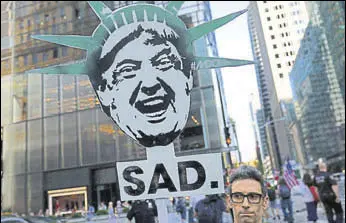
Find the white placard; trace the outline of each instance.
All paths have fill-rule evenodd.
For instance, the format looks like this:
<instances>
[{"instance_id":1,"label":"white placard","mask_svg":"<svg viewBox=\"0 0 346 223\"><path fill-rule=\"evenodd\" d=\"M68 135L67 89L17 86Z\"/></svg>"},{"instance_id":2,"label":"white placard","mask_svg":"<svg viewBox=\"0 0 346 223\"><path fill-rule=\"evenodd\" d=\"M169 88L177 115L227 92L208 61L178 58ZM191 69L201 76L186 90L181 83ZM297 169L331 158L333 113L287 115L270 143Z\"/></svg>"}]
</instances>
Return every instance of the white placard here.
<instances>
[{"instance_id":1,"label":"white placard","mask_svg":"<svg viewBox=\"0 0 346 223\"><path fill-rule=\"evenodd\" d=\"M172 146L162 147L155 147L147 149L148 154L148 159L143 161L121 162L117 163L118 176L121 200L131 200L146 199L165 198L181 196L188 196L206 194L213 194L224 193L224 183L222 169L221 153L214 153L177 157L174 156L174 150Z\"/></svg>"}]
</instances>

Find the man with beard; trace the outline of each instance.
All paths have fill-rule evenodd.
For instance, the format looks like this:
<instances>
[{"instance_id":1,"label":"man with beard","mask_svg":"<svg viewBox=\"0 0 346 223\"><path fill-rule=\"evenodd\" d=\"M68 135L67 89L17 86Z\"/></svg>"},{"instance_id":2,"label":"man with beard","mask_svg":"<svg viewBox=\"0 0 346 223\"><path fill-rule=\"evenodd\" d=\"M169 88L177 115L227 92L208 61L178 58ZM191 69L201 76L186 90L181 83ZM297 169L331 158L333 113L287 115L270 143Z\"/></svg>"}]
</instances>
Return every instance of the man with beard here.
<instances>
[{"instance_id":1,"label":"man with beard","mask_svg":"<svg viewBox=\"0 0 346 223\"><path fill-rule=\"evenodd\" d=\"M231 205L233 212L234 219L234 223L261 223L264 213L268 206L268 199L265 185L261 174L258 170L253 167L249 166L241 166L231 175L230 180L231 185L230 189Z\"/></svg>"}]
</instances>

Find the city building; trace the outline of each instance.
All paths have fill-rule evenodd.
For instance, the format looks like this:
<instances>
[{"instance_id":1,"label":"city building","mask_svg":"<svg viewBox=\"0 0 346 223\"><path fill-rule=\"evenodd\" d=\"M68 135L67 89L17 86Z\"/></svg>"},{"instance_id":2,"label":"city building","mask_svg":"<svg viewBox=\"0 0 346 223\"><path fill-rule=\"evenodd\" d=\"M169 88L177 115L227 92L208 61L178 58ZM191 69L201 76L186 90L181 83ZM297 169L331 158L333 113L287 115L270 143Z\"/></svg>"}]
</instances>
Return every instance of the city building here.
<instances>
[{"instance_id":1,"label":"city building","mask_svg":"<svg viewBox=\"0 0 346 223\"><path fill-rule=\"evenodd\" d=\"M256 64L256 73L260 98L261 106L264 115L265 129L267 137L269 154L273 168L280 169L284 163L285 158L289 156L291 151L287 128L281 106L281 100L292 99L292 92L290 88L289 76L288 75L292 68L295 60L296 54L299 48L301 39L308 22L308 18L304 2L294 1L250 1L249 7L248 19L249 29L253 53Z\"/></svg>"},{"instance_id":2,"label":"city building","mask_svg":"<svg viewBox=\"0 0 346 223\"><path fill-rule=\"evenodd\" d=\"M24 74L25 71L56 64L73 63L85 58L85 52L80 50L32 39L32 34L55 34L90 35L94 30L100 21L86 2L44 1L14 1L6 8L9 16L9 40L14 45L1 51L1 126L3 130L3 143L4 171L2 183L2 208L20 213L37 212L41 209L48 209L51 214L55 214L58 204L62 213L69 214L74 207L79 212L86 210L89 202L98 203L111 201L115 202L120 199L117 181L116 161L146 159L145 149L126 136L102 111L87 76L48 75L38 74ZM179 138L174 143L177 154L184 155L192 154L196 151L217 149L226 147L224 131L225 121L223 110L226 106L220 99L224 98L220 70L201 70L194 74L194 86L192 93L190 115L185 129ZM179 15L188 28L211 20L209 2L193 1L184 3ZM195 42L195 53L200 56L216 56L217 52L214 34L209 34ZM134 3L130 1L104 1L111 10ZM167 2L151 1L146 3L165 6ZM230 153L223 153L224 159Z\"/></svg>"},{"instance_id":3,"label":"city building","mask_svg":"<svg viewBox=\"0 0 346 223\"><path fill-rule=\"evenodd\" d=\"M258 109L255 114L259 137L259 145L262 157L262 159L264 174L267 176L272 176L272 173L273 169L270 160L270 156L269 151L267 145L267 137L265 129L265 124L264 120L263 109Z\"/></svg>"},{"instance_id":4,"label":"city building","mask_svg":"<svg viewBox=\"0 0 346 223\"><path fill-rule=\"evenodd\" d=\"M301 138L304 149L304 153L309 154L307 162L312 163L316 161L320 158L326 159L330 171L341 170L345 163L345 106L341 88L338 81L338 66L333 61L334 46L335 42L330 43L327 37L331 31L329 25L325 26L322 10L324 9L319 2L306 2L310 18L310 22L307 28L298 53L295 64L290 74L291 85L296 105L297 116L301 129ZM333 17L333 14L328 14L329 17ZM332 51L329 44L332 44Z\"/></svg>"},{"instance_id":5,"label":"city building","mask_svg":"<svg viewBox=\"0 0 346 223\"><path fill-rule=\"evenodd\" d=\"M344 102L345 104L345 1L333 1L329 2L321 1L315 1L318 5L320 13L321 25L325 28L326 32L326 37L328 44L334 67L340 87Z\"/></svg>"}]
</instances>

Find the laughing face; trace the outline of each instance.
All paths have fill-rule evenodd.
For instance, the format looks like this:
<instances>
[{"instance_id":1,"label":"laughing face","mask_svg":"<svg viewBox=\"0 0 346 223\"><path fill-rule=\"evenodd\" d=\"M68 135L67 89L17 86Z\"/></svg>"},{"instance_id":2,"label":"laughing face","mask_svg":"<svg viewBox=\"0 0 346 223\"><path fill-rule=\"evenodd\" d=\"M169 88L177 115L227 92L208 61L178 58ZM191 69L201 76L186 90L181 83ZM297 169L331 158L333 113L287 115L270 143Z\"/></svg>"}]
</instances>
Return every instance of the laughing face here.
<instances>
[{"instance_id":1,"label":"laughing face","mask_svg":"<svg viewBox=\"0 0 346 223\"><path fill-rule=\"evenodd\" d=\"M109 108L109 114L118 125L124 131L130 136L146 147L161 146L171 143L179 134L186 124L190 105L190 92L192 85L192 75L190 75L190 69L185 69L184 62L184 58L174 44L177 43L178 36L174 36L173 31L166 27L163 33L152 28L146 29L139 25L136 30L128 35L116 44L111 51L104 56L100 63L108 63L107 68L102 75L103 80L97 92L99 98L104 108ZM170 32L172 35L167 35L166 32Z\"/></svg>"}]
</instances>

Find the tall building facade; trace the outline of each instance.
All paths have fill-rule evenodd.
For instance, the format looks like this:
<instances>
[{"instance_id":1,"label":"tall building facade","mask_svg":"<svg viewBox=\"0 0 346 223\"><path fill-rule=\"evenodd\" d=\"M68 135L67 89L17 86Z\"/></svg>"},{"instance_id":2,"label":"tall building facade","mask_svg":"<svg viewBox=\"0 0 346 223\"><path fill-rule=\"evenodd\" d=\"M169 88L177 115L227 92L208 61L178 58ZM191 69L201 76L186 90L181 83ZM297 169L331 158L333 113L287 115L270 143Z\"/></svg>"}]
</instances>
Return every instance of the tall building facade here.
<instances>
[{"instance_id":1,"label":"tall building facade","mask_svg":"<svg viewBox=\"0 0 346 223\"><path fill-rule=\"evenodd\" d=\"M263 118L268 125L265 125L268 144L268 148L273 168L280 169L283 161L289 157L291 151L286 123L283 120L284 115L281 106L281 100L292 99L292 94L288 75L292 68L300 42L307 24L307 14L305 6L302 2L294 1L288 1L284 2L278 1L251 1L249 5L248 21L253 53L256 64L256 73L260 98L261 106L263 110Z\"/></svg>"},{"instance_id":2,"label":"tall building facade","mask_svg":"<svg viewBox=\"0 0 346 223\"><path fill-rule=\"evenodd\" d=\"M322 11L326 8L318 2L306 2L309 12L310 22L307 28L293 68L290 74L291 83L294 95L294 99L298 106L297 118L300 122L302 135L301 136L304 148L309 155L308 162L316 161L320 158L324 158L329 166L330 170L339 169L344 166L345 160L345 106L342 93L342 88L339 84L338 72L346 72L338 70L340 64L332 62L336 56L332 53L337 53L334 48L336 43L334 41L329 42L328 37L331 27L323 22L328 19L322 17L327 15ZM328 14L328 17L333 17L333 14ZM335 2L330 2L331 7Z\"/></svg>"},{"instance_id":3,"label":"tall building facade","mask_svg":"<svg viewBox=\"0 0 346 223\"><path fill-rule=\"evenodd\" d=\"M18 213L48 209L53 215L58 204L67 213L74 207L79 211L86 209L90 201L97 203L120 200L115 165L115 161L146 159L145 149L128 137L103 113L87 76L46 75L40 74L24 74L25 71L50 65L75 62L84 59L86 52L32 39L32 34L53 34L90 35L100 22L86 2L43 1L15 2L9 9L9 37L13 42L13 47L8 50L2 50L1 71L1 124L4 131L3 136L4 176L2 181L3 209L9 208ZM222 80L218 79L219 71L202 70L194 73L194 86L192 90L190 114L186 127L180 137L174 141L176 153L183 155L192 153L197 150L210 150L225 147L224 124L221 99L223 94L218 85ZM185 3L178 14L188 28L211 20L209 2L194 1ZM217 54L215 38L212 33L194 42L195 54L201 56L212 56ZM113 10L119 7L137 3L130 1L109 1L104 3ZM146 3L165 6L168 2L158 1L151 1Z\"/></svg>"}]
</instances>

